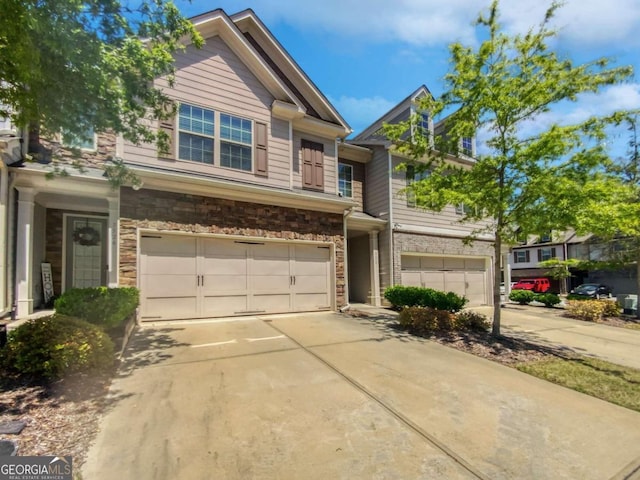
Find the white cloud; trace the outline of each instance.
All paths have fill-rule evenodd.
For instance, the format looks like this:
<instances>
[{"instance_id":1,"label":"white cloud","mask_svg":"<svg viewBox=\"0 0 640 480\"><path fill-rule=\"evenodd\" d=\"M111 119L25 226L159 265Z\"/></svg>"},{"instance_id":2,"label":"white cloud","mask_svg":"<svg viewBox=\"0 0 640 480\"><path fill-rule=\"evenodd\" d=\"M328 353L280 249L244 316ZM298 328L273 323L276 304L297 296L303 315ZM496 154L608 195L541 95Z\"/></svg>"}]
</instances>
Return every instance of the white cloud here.
<instances>
[{"instance_id":1,"label":"white cloud","mask_svg":"<svg viewBox=\"0 0 640 480\"><path fill-rule=\"evenodd\" d=\"M479 12L488 8L490 0L449 0L445 2L433 0L398 0L391 2L384 0L328 0L301 3L297 0L246 0L246 6L251 7L268 23L281 20L303 30L320 30L342 37L355 37L367 41L400 41L407 44L432 46L448 44L454 40L472 44L476 38L473 23ZM575 46L596 46L610 45L617 48L640 44L640 2L636 0L567 0L564 6L559 9L554 20L554 26L560 29L561 39ZM509 32L524 32L541 21L551 0L503 0L500 5L502 23ZM224 5L230 12L237 9L236 2L228 0L229 6Z\"/></svg>"},{"instance_id":2,"label":"white cloud","mask_svg":"<svg viewBox=\"0 0 640 480\"><path fill-rule=\"evenodd\" d=\"M354 133L358 133L368 126L392 108L396 103L378 96L367 98L357 98L346 96L342 96L337 99L329 98L330 101L349 123L353 129Z\"/></svg>"}]
</instances>

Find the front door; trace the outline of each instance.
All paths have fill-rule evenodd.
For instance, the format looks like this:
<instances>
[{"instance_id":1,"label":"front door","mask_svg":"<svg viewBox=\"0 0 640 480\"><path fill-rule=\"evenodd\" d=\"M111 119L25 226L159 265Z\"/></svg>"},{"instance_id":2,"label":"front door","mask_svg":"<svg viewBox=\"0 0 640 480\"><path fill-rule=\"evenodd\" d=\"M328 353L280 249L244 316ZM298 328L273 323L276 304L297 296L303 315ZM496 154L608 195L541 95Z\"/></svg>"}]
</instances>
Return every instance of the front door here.
<instances>
[{"instance_id":1,"label":"front door","mask_svg":"<svg viewBox=\"0 0 640 480\"><path fill-rule=\"evenodd\" d=\"M93 287L106 285L106 260L108 239L107 238L106 218L77 216L66 216L66 238L65 289Z\"/></svg>"}]
</instances>

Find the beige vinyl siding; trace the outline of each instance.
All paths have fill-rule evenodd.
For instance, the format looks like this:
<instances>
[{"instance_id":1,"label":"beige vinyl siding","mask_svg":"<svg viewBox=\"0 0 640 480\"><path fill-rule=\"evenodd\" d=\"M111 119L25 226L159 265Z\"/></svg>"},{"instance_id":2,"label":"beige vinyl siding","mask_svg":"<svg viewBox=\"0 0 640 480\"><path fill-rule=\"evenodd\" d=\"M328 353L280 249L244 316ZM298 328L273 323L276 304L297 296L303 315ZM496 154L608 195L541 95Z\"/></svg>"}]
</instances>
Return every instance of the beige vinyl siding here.
<instances>
[{"instance_id":1,"label":"beige vinyl siding","mask_svg":"<svg viewBox=\"0 0 640 480\"><path fill-rule=\"evenodd\" d=\"M293 188L303 188L302 177L302 165L301 140L306 140L322 144L324 147L324 161L323 165L324 181L324 193L337 194L337 162L338 164L336 144L335 139L329 139L299 131L293 130L293 157L292 161L293 173Z\"/></svg>"},{"instance_id":2,"label":"beige vinyl siding","mask_svg":"<svg viewBox=\"0 0 640 480\"><path fill-rule=\"evenodd\" d=\"M365 165L361 163L340 158L339 163L350 165L352 168L352 198L357 204L354 210L362 212L364 203L363 199L364 197L364 185Z\"/></svg>"},{"instance_id":3,"label":"beige vinyl siding","mask_svg":"<svg viewBox=\"0 0 640 480\"><path fill-rule=\"evenodd\" d=\"M268 138L268 177L256 177L253 172L245 172L187 161L158 159L155 145L144 144L136 146L125 141L123 154L125 161L148 164L177 171L212 174L220 177L280 187L289 188L289 155L288 122L280 120L272 119L270 107L274 98L244 64L219 37L213 37L206 40L206 44L199 50L191 46L187 47L186 51L178 54L176 60L176 78L174 87L169 89L167 82L161 78L156 84L165 88L167 94L179 101L242 117L267 124ZM220 164L217 156L215 164Z\"/></svg>"},{"instance_id":4,"label":"beige vinyl siding","mask_svg":"<svg viewBox=\"0 0 640 480\"><path fill-rule=\"evenodd\" d=\"M371 215L385 219L389 218L389 187L388 154L386 149L382 148L378 148L373 153L372 160L365 166L365 182L366 188L364 198L364 211Z\"/></svg>"},{"instance_id":5,"label":"beige vinyl siding","mask_svg":"<svg viewBox=\"0 0 640 480\"><path fill-rule=\"evenodd\" d=\"M406 172L396 170L397 166L402 163L401 159L393 156L392 163L392 210L393 214L392 223L407 226L430 227L449 230L458 232L462 235L467 235L473 230L477 228L482 228L485 224L477 223L462 224L458 222L463 216L456 214L455 206L448 206L440 212L434 212L414 207L407 206L406 196L401 192L406 186Z\"/></svg>"}]
</instances>

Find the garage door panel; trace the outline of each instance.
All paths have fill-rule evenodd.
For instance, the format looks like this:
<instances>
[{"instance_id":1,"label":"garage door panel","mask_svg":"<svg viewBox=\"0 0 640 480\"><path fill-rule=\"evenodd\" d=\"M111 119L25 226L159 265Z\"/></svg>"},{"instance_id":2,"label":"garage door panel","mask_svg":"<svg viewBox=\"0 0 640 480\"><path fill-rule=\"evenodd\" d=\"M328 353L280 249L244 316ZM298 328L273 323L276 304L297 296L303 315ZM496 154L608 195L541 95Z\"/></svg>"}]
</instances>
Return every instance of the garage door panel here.
<instances>
[{"instance_id":1,"label":"garage door panel","mask_svg":"<svg viewBox=\"0 0 640 480\"><path fill-rule=\"evenodd\" d=\"M472 306L484 304L486 295L486 276L484 272L467 272L467 293L466 295L469 300L469 305Z\"/></svg>"},{"instance_id":2,"label":"garage door panel","mask_svg":"<svg viewBox=\"0 0 640 480\"><path fill-rule=\"evenodd\" d=\"M329 247L313 245L295 245L295 256L296 260L316 260L325 261L329 259L330 255L330 249Z\"/></svg>"},{"instance_id":3,"label":"garage door panel","mask_svg":"<svg viewBox=\"0 0 640 480\"><path fill-rule=\"evenodd\" d=\"M410 256L406 255L401 257L401 266L402 270L420 270L421 264L420 257L416 256Z\"/></svg>"},{"instance_id":4,"label":"garage door panel","mask_svg":"<svg viewBox=\"0 0 640 480\"><path fill-rule=\"evenodd\" d=\"M237 241L221 239L209 239L203 238L198 240L201 242L203 254L206 257L222 258L229 257L246 257L246 253L248 245L245 243L238 243Z\"/></svg>"},{"instance_id":5,"label":"garage door panel","mask_svg":"<svg viewBox=\"0 0 640 480\"><path fill-rule=\"evenodd\" d=\"M253 305L256 310L263 311L267 313L278 313L289 312L291 309L291 295L288 293L254 293L254 301Z\"/></svg>"},{"instance_id":6,"label":"garage door panel","mask_svg":"<svg viewBox=\"0 0 640 480\"><path fill-rule=\"evenodd\" d=\"M153 319L184 318L191 318L196 315L197 307L197 300L195 296L189 297L160 297L146 298L144 306L143 318Z\"/></svg>"},{"instance_id":7,"label":"garage door panel","mask_svg":"<svg viewBox=\"0 0 640 480\"><path fill-rule=\"evenodd\" d=\"M465 296L466 290L466 284L465 271L459 272L445 272L445 291L450 291L462 296Z\"/></svg>"},{"instance_id":8,"label":"garage door panel","mask_svg":"<svg viewBox=\"0 0 640 480\"><path fill-rule=\"evenodd\" d=\"M403 271L401 274L401 280L403 285L410 286L418 286L418 287L422 286L422 278L421 280L422 275L420 271Z\"/></svg>"},{"instance_id":9,"label":"garage door panel","mask_svg":"<svg viewBox=\"0 0 640 480\"><path fill-rule=\"evenodd\" d=\"M296 309L301 311L306 310L330 309L330 302L328 294L314 293L303 293L295 295Z\"/></svg>"},{"instance_id":10,"label":"garage door panel","mask_svg":"<svg viewBox=\"0 0 640 480\"><path fill-rule=\"evenodd\" d=\"M424 270L440 270L444 268L444 261L442 257L422 256L424 257L418 257L420 260L420 268Z\"/></svg>"},{"instance_id":11,"label":"garage door panel","mask_svg":"<svg viewBox=\"0 0 640 480\"><path fill-rule=\"evenodd\" d=\"M217 258L213 257L207 257L202 260L201 264L200 271L205 272L205 275L247 275L247 259L243 257Z\"/></svg>"},{"instance_id":12,"label":"garage door panel","mask_svg":"<svg viewBox=\"0 0 640 480\"><path fill-rule=\"evenodd\" d=\"M444 269L447 270L449 269L454 270L465 270L465 259L456 257L444 257L443 259Z\"/></svg>"},{"instance_id":13,"label":"garage door panel","mask_svg":"<svg viewBox=\"0 0 640 480\"><path fill-rule=\"evenodd\" d=\"M421 276L421 280L424 287L439 290L445 290L445 283L444 272L422 272Z\"/></svg>"},{"instance_id":14,"label":"garage door panel","mask_svg":"<svg viewBox=\"0 0 640 480\"><path fill-rule=\"evenodd\" d=\"M144 274L141 279L141 287L145 292L148 297L174 297L195 296L196 279L196 275L148 275Z\"/></svg>"},{"instance_id":15,"label":"garage door panel","mask_svg":"<svg viewBox=\"0 0 640 480\"><path fill-rule=\"evenodd\" d=\"M465 262L465 268L468 270L473 270L484 271L486 267L484 259L466 259Z\"/></svg>"},{"instance_id":16,"label":"garage door panel","mask_svg":"<svg viewBox=\"0 0 640 480\"><path fill-rule=\"evenodd\" d=\"M246 295L248 291L248 279L246 275L204 275L204 279L202 288L205 294L222 293L241 293Z\"/></svg>"},{"instance_id":17,"label":"garage door panel","mask_svg":"<svg viewBox=\"0 0 640 480\"><path fill-rule=\"evenodd\" d=\"M267 276L276 273L284 272L283 275L289 276L290 265L289 258L284 259L270 257L272 258L254 258L252 264L251 275Z\"/></svg>"},{"instance_id":18,"label":"garage door panel","mask_svg":"<svg viewBox=\"0 0 640 480\"><path fill-rule=\"evenodd\" d=\"M210 316L216 316L233 315L235 314L249 311L248 299L247 295L235 295L227 294L225 295L207 295L203 296L201 310L201 315Z\"/></svg>"}]
</instances>

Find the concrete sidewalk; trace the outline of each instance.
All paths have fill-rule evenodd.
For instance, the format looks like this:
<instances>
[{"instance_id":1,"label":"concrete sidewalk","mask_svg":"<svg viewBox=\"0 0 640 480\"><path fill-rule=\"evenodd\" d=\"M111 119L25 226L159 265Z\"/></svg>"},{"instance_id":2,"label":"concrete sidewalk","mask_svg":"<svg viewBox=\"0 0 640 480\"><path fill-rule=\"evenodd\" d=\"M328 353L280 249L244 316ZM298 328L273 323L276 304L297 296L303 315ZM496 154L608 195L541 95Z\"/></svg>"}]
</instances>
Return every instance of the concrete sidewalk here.
<instances>
[{"instance_id":1,"label":"concrete sidewalk","mask_svg":"<svg viewBox=\"0 0 640 480\"><path fill-rule=\"evenodd\" d=\"M83 469L83 478L92 479L246 479L327 479L409 478L414 479L620 479L640 465L640 414L534 378L507 367L387 328L387 323L325 313L266 317L227 322L166 324L137 331L121 375L112 383L110 412L101 420L100 431Z\"/></svg>"}]
</instances>

